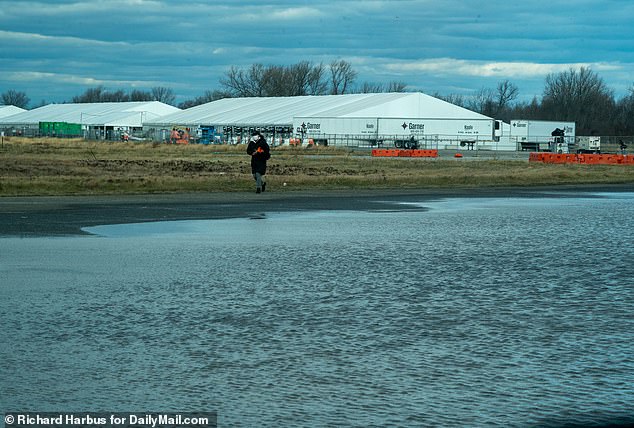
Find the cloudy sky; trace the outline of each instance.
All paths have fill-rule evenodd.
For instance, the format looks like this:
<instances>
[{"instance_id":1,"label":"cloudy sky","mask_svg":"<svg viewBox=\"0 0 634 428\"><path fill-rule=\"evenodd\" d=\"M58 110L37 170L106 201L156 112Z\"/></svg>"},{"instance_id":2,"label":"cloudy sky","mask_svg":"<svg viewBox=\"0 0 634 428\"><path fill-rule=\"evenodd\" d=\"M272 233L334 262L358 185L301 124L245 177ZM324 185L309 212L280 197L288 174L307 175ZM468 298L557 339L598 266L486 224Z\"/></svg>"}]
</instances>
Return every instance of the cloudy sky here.
<instances>
[{"instance_id":1,"label":"cloudy sky","mask_svg":"<svg viewBox=\"0 0 634 428\"><path fill-rule=\"evenodd\" d=\"M600 76L620 99L634 83L634 0L379 0L371 1L281 0L215 1L159 0L58 0L44 1L0 0L0 94L11 89L27 93L32 105L47 102L62 102L100 85L109 90L146 90L158 86L170 87L177 96L177 103L200 96L206 91L220 88L218 81L231 66L247 66L254 63L289 65L305 60L327 64L336 58L348 61L358 73L357 82L385 83L402 80L412 90L430 93L471 95L483 88L495 88L498 82L508 79L519 88L520 100L528 100L543 93L545 75L583 66L589 67Z\"/></svg>"}]
</instances>

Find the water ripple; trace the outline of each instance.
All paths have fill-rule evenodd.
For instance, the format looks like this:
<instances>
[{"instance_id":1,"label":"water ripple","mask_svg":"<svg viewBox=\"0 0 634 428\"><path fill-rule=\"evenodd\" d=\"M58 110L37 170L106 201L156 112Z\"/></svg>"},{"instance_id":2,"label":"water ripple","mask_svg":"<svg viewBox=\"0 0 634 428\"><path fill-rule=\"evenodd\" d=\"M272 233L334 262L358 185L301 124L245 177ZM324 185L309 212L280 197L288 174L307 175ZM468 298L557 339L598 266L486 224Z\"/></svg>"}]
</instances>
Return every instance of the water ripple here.
<instances>
[{"instance_id":1,"label":"water ripple","mask_svg":"<svg viewBox=\"0 0 634 428\"><path fill-rule=\"evenodd\" d=\"M425 206L430 210L398 213L323 213L267 215L260 220L224 220L171 225L135 226L128 237L124 225L97 229L111 238L2 239L0 247L12 249L0 268L7 279L0 288L2 321L0 357L0 407L30 409L111 409L121 411L152 409L218 410L220 426L560 426L570 422L597 424L634 417L634 290L631 286L634 197L536 200L454 200Z\"/></svg>"}]
</instances>

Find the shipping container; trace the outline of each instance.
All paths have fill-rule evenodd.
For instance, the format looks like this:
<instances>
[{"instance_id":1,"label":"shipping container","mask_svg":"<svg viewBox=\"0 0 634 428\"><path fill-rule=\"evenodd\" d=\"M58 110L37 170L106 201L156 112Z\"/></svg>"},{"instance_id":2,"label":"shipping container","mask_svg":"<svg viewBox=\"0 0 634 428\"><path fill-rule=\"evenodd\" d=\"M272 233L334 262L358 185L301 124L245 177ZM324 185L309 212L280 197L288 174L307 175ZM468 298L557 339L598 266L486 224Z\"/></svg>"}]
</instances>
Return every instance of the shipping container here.
<instances>
[{"instance_id":1,"label":"shipping container","mask_svg":"<svg viewBox=\"0 0 634 428\"><path fill-rule=\"evenodd\" d=\"M82 136L82 128L81 124L62 122L39 122L39 132L41 136L64 137L77 137Z\"/></svg>"}]
</instances>

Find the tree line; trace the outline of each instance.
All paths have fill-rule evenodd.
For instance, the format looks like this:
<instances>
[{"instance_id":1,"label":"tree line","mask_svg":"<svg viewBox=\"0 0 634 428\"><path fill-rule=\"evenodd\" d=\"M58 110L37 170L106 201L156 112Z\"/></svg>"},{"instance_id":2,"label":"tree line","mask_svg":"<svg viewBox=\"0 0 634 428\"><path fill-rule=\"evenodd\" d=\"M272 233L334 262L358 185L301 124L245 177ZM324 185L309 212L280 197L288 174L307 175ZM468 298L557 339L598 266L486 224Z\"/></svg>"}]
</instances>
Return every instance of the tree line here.
<instances>
[{"instance_id":1,"label":"tree line","mask_svg":"<svg viewBox=\"0 0 634 428\"><path fill-rule=\"evenodd\" d=\"M547 74L541 99L535 97L529 102L518 102L519 88L507 79L499 82L495 88L481 88L473 96L433 93L433 96L491 117L508 122L513 119L576 121L577 135L634 135L634 84L623 98L618 99L600 76L588 67ZM184 109L228 97L278 97L308 95L333 95L354 93L407 92L407 84L395 81L384 84L365 82L357 84L358 74L346 60L335 60L328 64L305 61L290 65L265 65L257 63L246 67L231 67L219 81L220 89L205 91L201 96L179 103L178 107ZM72 98L71 103L82 103L138 101L160 101L174 106L176 97L172 89L165 87L155 87L148 91L134 90L127 92L123 90L109 91L100 85ZM27 108L30 101L25 92L9 90L0 95L3 104Z\"/></svg>"},{"instance_id":2,"label":"tree line","mask_svg":"<svg viewBox=\"0 0 634 428\"><path fill-rule=\"evenodd\" d=\"M544 89L540 101L536 96L529 102L516 102L520 90L508 80L501 81L495 89L482 88L471 99L460 95L444 96L440 94L434 95L440 98L488 116L507 122L513 119L546 120L576 122L576 135L613 135L634 136L634 85L629 88L628 94L617 100L613 92L599 75L586 66L557 73L552 73L546 76Z\"/></svg>"}]
</instances>

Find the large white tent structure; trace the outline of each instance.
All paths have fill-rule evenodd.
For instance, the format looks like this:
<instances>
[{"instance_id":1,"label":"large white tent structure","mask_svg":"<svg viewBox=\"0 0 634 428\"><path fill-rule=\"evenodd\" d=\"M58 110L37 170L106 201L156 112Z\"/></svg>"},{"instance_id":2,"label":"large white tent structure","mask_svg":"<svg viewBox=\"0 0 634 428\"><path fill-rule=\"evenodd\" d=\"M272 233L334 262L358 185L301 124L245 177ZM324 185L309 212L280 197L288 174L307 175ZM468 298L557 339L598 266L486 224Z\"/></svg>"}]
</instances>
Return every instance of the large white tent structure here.
<instances>
[{"instance_id":1,"label":"large white tent structure","mask_svg":"<svg viewBox=\"0 0 634 428\"><path fill-rule=\"evenodd\" d=\"M16 106L10 105L0 105L0 118L2 118L10 116L26 111L25 109Z\"/></svg>"},{"instance_id":2,"label":"large white tent structure","mask_svg":"<svg viewBox=\"0 0 634 428\"><path fill-rule=\"evenodd\" d=\"M275 145L297 139L340 145L359 145L390 144L394 141L415 138L427 145L446 146L458 146L465 143L489 146L496 144L496 120L429 95L418 93L351 94L346 95L234 98L222 99L163 116L155 120L149 120L144 123L144 131L155 140L168 141L174 130L183 130L200 142L224 142L235 143L243 140L252 132L259 130Z\"/></svg>"},{"instance_id":3,"label":"large white tent structure","mask_svg":"<svg viewBox=\"0 0 634 428\"><path fill-rule=\"evenodd\" d=\"M144 123L149 120L155 120L161 116L180 111L178 108L156 101L137 102L78 103L62 104L50 104L28 111L24 111L10 116L0 117L0 129L5 131L5 135L40 135L45 128L47 134L54 133L58 136L74 136L72 135L63 135L60 130L75 132L86 137L106 139L117 139L122 132L131 132L140 131Z\"/></svg>"}]
</instances>

